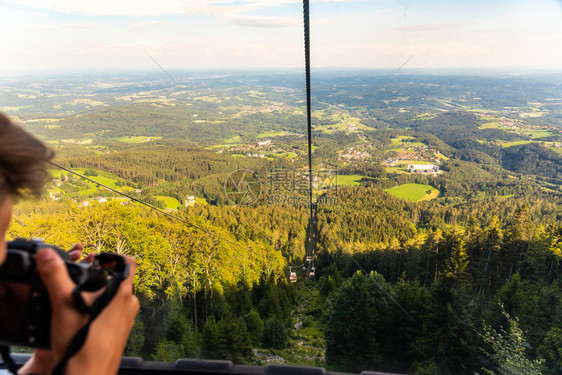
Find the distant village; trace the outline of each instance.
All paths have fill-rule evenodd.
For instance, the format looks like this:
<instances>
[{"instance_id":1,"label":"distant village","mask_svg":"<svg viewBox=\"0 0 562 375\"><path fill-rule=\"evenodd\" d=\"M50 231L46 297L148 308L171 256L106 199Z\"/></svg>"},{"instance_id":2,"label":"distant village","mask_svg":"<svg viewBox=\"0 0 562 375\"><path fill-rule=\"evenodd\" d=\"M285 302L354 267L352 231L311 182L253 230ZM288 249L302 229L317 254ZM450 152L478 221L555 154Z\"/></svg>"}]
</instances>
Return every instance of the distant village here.
<instances>
[{"instance_id":1,"label":"distant village","mask_svg":"<svg viewBox=\"0 0 562 375\"><path fill-rule=\"evenodd\" d=\"M548 131L555 135L557 134L562 135L562 129L558 127L554 126L542 125L535 125L529 124L521 120L511 118L499 117L494 117L494 119L498 124L498 128L505 128L520 135L527 135L531 138L533 138L533 134L526 134L525 131L542 130ZM479 117L489 117L489 114L479 113ZM524 117L535 117L533 116L521 116Z\"/></svg>"},{"instance_id":2,"label":"distant village","mask_svg":"<svg viewBox=\"0 0 562 375\"><path fill-rule=\"evenodd\" d=\"M111 201L117 201L124 205L131 204L131 199L120 196L116 197L98 196L91 198L85 198L77 202L80 207L87 207L93 204L104 204ZM61 201L63 194L63 183L71 183L67 175L61 175L61 177L53 180L53 184L56 189L49 191L49 198L55 201ZM185 207L194 206L204 200L204 198L198 198L193 195L187 195L181 200L181 204ZM134 193L141 194L144 190L135 188ZM134 190L126 190L126 193L132 194ZM176 211L175 209L169 208L165 208L165 210L172 211ZM84 188L90 188L87 184ZM78 191L73 187L74 192Z\"/></svg>"},{"instance_id":3,"label":"distant village","mask_svg":"<svg viewBox=\"0 0 562 375\"><path fill-rule=\"evenodd\" d=\"M89 198L81 201L79 204L80 207L86 207L90 206L95 203L99 204L103 204L112 201L119 201L122 205L126 205L131 203L130 199L122 197L101 197L100 196L93 198ZM182 203L183 207L191 207L196 205L196 197L192 195L188 195L190 196L186 196ZM60 194L54 194L50 192L51 199L56 200L60 200ZM177 211L174 209L167 208L164 210L171 211Z\"/></svg>"},{"instance_id":4,"label":"distant village","mask_svg":"<svg viewBox=\"0 0 562 375\"><path fill-rule=\"evenodd\" d=\"M240 144L226 145L225 149L221 149L217 153L222 153L226 149L231 152L237 154L241 154L250 157L264 158L269 156L273 156L281 154L286 154L290 152L297 154L299 151L295 149L289 151L277 146L269 139L263 141L259 141L255 143L247 144ZM302 137L302 134L298 134L286 132L282 135L297 135Z\"/></svg>"},{"instance_id":5,"label":"distant village","mask_svg":"<svg viewBox=\"0 0 562 375\"><path fill-rule=\"evenodd\" d=\"M404 167L408 173L420 173L436 175L435 174L443 173L438 169L442 159L446 159L437 149L424 145L417 144L413 142L401 142L398 150L387 151L382 160L378 156L376 159L381 161L383 166L391 168L396 167ZM288 151L275 145L271 139L269 139L249 144L241 144L227 145L225 149L222 149L217 152L221 153L226 149L231 152L243 155L249 157L263 158L287 153ZM339 152L339 159L345 164L360 161L367 161L375 159L370 149L372 146L368 141L358 146L352 147ZM297 153L300 151L292 149L291 152Z\"/></svg>"},{"instance_id":6,"label":"distant village","mask_svg":"<svg viewBox=\"0 0 562 375\"><path fill-rule=\"evenodd\" d=\"M439 169L440 162L444 157L437 149L424 145L409 145L407 142L402 144L401 151L395 151L387 153L385 158L381 161L384 167L391 168L399 167L407 165L407 173L415 173L435 175L442 173Z\"/></svg>"}]
</instances>

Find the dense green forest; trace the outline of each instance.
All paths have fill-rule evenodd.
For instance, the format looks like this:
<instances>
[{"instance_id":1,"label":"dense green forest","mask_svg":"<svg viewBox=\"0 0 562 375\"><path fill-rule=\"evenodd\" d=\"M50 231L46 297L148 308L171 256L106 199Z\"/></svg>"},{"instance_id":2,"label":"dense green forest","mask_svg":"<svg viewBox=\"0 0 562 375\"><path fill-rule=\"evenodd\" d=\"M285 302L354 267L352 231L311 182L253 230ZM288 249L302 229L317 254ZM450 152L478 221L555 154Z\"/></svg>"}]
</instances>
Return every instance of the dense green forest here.
<instances>
[{"instance_id":1,"label":"dense green forest","mask_svg":"<svg viewBox=\"0 0 562 375\"><path fill-rule=\"evenodd\" d=\"M358 371L366 369L426 373L468 373L483 366L496 370L501 365L490 360L481 349L488 347L483 338L485 327L498 330L510 323L504 314L517 318L529 346L524 355L530 359L542 358L545 371L552 371L561 365L561 356L548 342L560 342L562 300L560 290L562 232L559 207L544 195L533 198L493 199L480 201L479 211L466 207L427 206L398 199L375 188L358 187L339 190L338 205L320 207L319 212L315 290L319 297L311 299L307 312L325 338L325 365L345 371ZM314 296L306 286L308 282L288 283L289 265L296 264L303 258L308 219L307 208L261 205L256 207L200 206L184 209L178 213L192 224L212 231L230 242L209 236L193 227L161 217L147 209L115 202L82 207L68 200L35 204L26 201L16 210L16 221L10 230L13 236L42 236L46 241L67 247L81 240L86 241L88 251L110 250L135 257L139 265L136 277L137 292L143 307L126 353L162 360L184 357L224 358L245 364L255 361L251 348L268 347L278 351L296 343L288 340L295 332L291 313L299 303ZM64 231L56 230L69 220L76 224Z\"/></svg>"},{"instance_id":2,"label":"dense green forest","mask_svg":"<svg viewBox=\"0 0 562 375\"><path fill-rule=\"evenodd\" d=\"M93 169L109 173L123 186L138 189L144 189L143 198L161 194L173 197L181 202L187 195L203 196L209 203L226 204L223 185L229 174L237 170L244 169L255 171L266 178L268 171L278 169L293 169L305 166L305 157L300 153L294 159L280 158L250 158L234 153L219 153L185 141L173 140L156 140L140 145L128 146L111 143L102 143L91 147L104 149L111 147L112 151L87 151L77 146L63 146L57 149L57 162L69 168ZM449 146L451 159L442 162L440 169L446 173L435 176L390 173L376 161L343 164L334 160L330 161L329 155L355 139L352 135L333 137L320 137L317 142L315 167L334 168L342 175L356 174L364 176L363 185L383 189L407 183L430 184L441 192L437 201L447 205L473 202L484 198L505 197L516 194L532 196L550 194L554 202L558 200L558 189L561 178L559 154L534 144L510 147L499 151L495 158L488 153L466 148L455 149ZM67 194L73 195L80 184L78 179L65 173L60 179L64 184L57 186ZM301 142L277 143L298 152L307 146ZM106 196L111 194L101 187L89 196ZM376 138L384 142L384 133ZM500 163L513 170L503 169Z\"/></svg>"},{"instance_id":3,"label":"dense green forest","mask_svg":"<svg viewBox=\"0 0 562 375\"><path fill-rule=\"evenodd\" d=\"M275 363L326 367L333 371L358 372L369 370L419 374L562 374L562 194L560 75L403 75L391 80L383 72L337 73L325 71L317 74L314 89L312 144L313 177L326 170L341 181L325 189L316 179L313 197L319 202L313 222L307 205L272 199L272 170L302 175L308 161L301 73L231 72L215 76L203 73L177 72L176 88L153 73L135 76L87 75L72 80L18 81L0 82L0 101L15 108L13 117L55 149L56 162L93 180L55 169L44 200L18 202L9 235L13 237L40 237L65 249L84 241L86 252L112 251L134 257L138 263L134 287L142 306L125 354L150 360L174 361L178 358L228 359L238 363L265 365ZM260 192L249 205L236 206L226 190L246 186L231 178L236 171L248 172ZM181 220L168 217L103 188L102 183L161 209ZM421 190L421 199L391 195L392 189L407 186ZM409 173L409 164L433 164L439 173ZM292 185L283 192L288 198L308 197ZM307 255L314 258L314 273L310 272Z\"/></svg>"}]
</instances>

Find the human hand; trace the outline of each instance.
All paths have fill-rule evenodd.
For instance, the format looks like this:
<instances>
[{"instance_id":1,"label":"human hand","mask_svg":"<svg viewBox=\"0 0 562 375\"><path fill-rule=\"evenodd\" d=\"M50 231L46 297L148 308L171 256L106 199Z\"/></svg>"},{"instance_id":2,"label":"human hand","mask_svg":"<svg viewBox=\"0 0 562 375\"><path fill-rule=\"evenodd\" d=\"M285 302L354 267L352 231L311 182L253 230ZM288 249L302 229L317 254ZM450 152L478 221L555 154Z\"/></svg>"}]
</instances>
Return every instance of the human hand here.
<instances>
[{"instance_id":1,"label":"human hand","mask_svg":"<svg viewBox=\"0 0 562 375\"><path fill-rule=\"evenodd\" d=\"M82 243L77 243L69 250L67 252L71 261L78 261L80 258L82 254L84 247Z\"/></svg>"},{"instance_id":2,"label":"human hand","mask_svg":"<svg viewBox=\"0 0 562 375\"><path fill-rule=\"evenodd\" d=\"M111 302L91 324L87 338L83 346L68 362L65 370L65 374L109 374L116 373L119 367L120 359L139 308L139 301L132 293L134 272L137 265L133 259L124 257L130 266L130 271L128 276L121 284L116 294ZM72 294L75 285L72 281L61 258L52 249L42 249L37 254L36 259L38 272L47 289L52 308L51 323L51 350L36 350L32 358L20 369L19 374L49 374L63 356L70 341L79 329L83 327L88 321L88 315L77 309ZM76 246L70 251L71 259L76 258L72 253L83 249Z\"/></svg>"},{"instance_id":3,"label":"human hand","mask_svg":"<svg viewBox=\"0 0 562 375\"><path fill-rule=\"evenodd\" d=\"M80 260L84 247L82 243L77 243L69 250L67 252L71 261L75 261L75 262L79 260L84 263L91 263L93 262L95 257L95 253L92 252L87 255L84 259Z\"/></svg>"},{"instance_id":4,"label":"human hand","mask_svg":"<svg viewBox=\"0 0 562 375\"><path fill-rule=\"evenodd\" d=\"M57 364L52 364L51 354L50 350L39 349L35 349L32 358L20 369L19 373L40 373L37 371L26 371L26 368L31 367L45 368L53 366ZM70 260L75 262L79 260L82 254L84 247L82 243L76 243L71 249L67 251ZM91 263L95 255L92 253L81 261Z\"/></svg>"}]
</instances>

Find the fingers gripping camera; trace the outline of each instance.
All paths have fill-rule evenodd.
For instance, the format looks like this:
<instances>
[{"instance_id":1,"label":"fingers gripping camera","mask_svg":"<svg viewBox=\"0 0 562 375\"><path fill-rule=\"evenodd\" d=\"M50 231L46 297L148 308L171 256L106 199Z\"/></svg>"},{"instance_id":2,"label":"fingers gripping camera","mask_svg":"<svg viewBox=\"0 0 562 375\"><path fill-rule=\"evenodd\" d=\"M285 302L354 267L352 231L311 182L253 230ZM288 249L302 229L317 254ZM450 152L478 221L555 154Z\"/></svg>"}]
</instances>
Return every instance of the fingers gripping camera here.
<instances>
[{"instance_id":1,"label":"fingers gripping camera","mask_svg":"<svg viewBox=\"0 0 562 375\"><path fill-rule=\"evenodd\" d=\"M47 291L40 278L36 268L35 256L39 250L46 247L54 249L64 261L68 272L75 285L73 296L78 309L89 312L90 308L82 298L81 291L97 291L105 288L104 294L93 303L100 310L110 302L120 283L128 274L128 265L122 257L116 254L104 253L97 255L93 263L73 263L66 252L52 245L47 245L41 240L34 239L30 240L18 239L7 243L7 259L0 268L0 344L9 345L16 345L46 349L50 347L50 326L51 308Z\"/></svg>"}]
</instances>

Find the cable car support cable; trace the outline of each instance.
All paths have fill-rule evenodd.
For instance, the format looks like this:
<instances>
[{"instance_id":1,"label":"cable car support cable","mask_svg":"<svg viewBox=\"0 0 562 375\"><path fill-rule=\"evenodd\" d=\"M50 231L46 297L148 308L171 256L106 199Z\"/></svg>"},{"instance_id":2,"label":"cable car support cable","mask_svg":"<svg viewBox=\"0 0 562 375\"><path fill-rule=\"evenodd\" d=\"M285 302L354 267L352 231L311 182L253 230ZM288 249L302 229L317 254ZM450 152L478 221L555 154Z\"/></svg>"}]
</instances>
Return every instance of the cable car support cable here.
<instances>
[{"instance_id":1,"label":"cable car support cable","mask_svg":"<svg viewBox=\"0 0 562 375\"><path fill-rule=\"evenodd\" d=\"M308 228L308 237L306 254L307 272L307 278L315 278L314 255L314 251L316 244L316 231L317 223L316 216L317 206L313 199L313 182L312 159L312 132L311 109L311 91L310 68L310 33L309 10L309 0L303 0L304 43L305 61L306 100L307 123L308 145L309 195L310 216Z\"/></svg>"}]
</instances>

